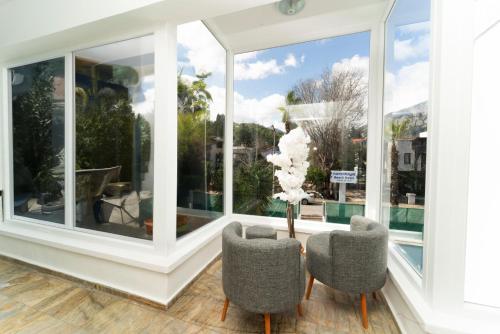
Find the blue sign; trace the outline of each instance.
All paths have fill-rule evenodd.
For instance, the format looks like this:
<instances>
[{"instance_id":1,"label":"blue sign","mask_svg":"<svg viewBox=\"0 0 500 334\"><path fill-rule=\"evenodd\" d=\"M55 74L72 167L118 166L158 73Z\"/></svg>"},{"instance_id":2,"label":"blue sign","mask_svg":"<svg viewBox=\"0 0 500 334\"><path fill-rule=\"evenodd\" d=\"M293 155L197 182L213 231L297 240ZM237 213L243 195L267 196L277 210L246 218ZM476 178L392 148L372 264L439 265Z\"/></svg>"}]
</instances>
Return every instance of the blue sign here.
<instances>
[{"instance_id":1,"label":"blue sign","mask_svg":"<svg viewBox=\"0 0 500 334\"><path fill-rule=\"evenodd\" d=\"M336 171L334 169L331 173L330 182L333 183L357 183L357 172L356 170L352 171Z\"/></svg>"}]
</instances>

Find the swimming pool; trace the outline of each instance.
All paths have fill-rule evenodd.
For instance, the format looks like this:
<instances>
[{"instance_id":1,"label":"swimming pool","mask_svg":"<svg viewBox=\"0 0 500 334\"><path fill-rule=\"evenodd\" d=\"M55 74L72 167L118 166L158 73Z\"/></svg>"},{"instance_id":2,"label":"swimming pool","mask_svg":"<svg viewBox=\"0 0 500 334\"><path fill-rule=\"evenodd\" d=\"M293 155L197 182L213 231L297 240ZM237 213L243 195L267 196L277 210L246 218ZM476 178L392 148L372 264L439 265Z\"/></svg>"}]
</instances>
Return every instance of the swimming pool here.
<instances>
[{"instance_id":1,"label":"swimming pool","mask_svg":"<svg viewBox=\"0 0 500 334\"><path fill-rule=\"evenodd\" d=\"M396 249L417 273L418 275L422 276L423 252L423 246L419 245L400 243L396 243Z\"/></svg>"}]
</instances>

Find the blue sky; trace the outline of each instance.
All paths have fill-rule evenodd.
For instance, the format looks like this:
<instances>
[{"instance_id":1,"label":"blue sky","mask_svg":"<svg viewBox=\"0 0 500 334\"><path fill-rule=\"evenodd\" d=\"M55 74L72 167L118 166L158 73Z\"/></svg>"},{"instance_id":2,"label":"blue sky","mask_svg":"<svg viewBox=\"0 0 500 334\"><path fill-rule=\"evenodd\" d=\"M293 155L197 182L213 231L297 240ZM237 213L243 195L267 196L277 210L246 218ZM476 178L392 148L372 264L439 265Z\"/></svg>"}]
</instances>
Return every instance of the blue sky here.
<instances>
[{"instance_id":1,"label":"blue sky","mask_svg":"<svg viewBox=\"0 0 500 334\"><path fill-rule=\"evenodd\" d=\"M273 59L277 60L279 64L284 62L291 53L297 60L297 67L289 66L282 73L255 80L235 80L235 90L239 93L247 97L256 98L261 98L276 93L284 95L291 89L296 82L310 78L319 78L324 69L331 69L334 63L340 62L343 59L350 58L356 55L363 57L369 57L370 41L370 32L363 32L354 34L297 44L273 48L258 52L255 61L260 61L265 62ZM236 55L235 62L238 62L239 55Z\"/></svg>"},{"instance_id":2,"label":"blue sky","mask_svg":"<svg viewBox=\"0 0 500 334\"><path fill-rule=\"evenodd\" d=\"M362 70L367 81L369 68L370 32L362 32L353 34L240 54L235 56L234 75L234 120L238 123L255 123L282 128L281 115L277 108L285 105L285 95L298 81L318 78L325 69L333 71L349 68ZM428 18L425 10L400 17L399 13L408 14L409 11L397 8L393 12L392 19L388 20L385 84L385 113L401 110L427 100L429 85L428 79L429 65L428 57L430 36ZM200 20L178 26L178 68L183 70L183 80L194 80L194 73L211 72L211 76L207 81L213 100L211 108L211 119L225 112L225 50ZM413 6L421 0L408 0Z\"/></svg>"},{"instance_id":3,"label":"blue sky","mask_svg":"<svg viewBox=\"0 0 500 334\"><path fill-rule=\"evenodd\" d=\"M397 1L387 21L386 27L385 78L384 103L384 113L386 114L399 111L422 102L428 100L429 90L429 57L430 35L430 0L406 0Z\"/></svg>"}]
</instances>

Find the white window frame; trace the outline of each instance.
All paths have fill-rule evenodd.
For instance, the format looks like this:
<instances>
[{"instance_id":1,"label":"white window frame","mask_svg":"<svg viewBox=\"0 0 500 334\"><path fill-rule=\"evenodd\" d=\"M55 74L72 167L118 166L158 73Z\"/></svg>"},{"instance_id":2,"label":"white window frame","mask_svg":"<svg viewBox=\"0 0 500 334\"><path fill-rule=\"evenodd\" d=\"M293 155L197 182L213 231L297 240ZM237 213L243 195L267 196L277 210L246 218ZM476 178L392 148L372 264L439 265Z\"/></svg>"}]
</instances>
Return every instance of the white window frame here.
<instances>
[{"instance_id":1,"label":"white window frame","mask_svg":"<svg viewBox=\"0 0 500 334\"><path fill-rule=\"evenodd\" d=\"M253 48L257 50L262 50L296 44L304 43L327 38L335 38L367 31L370 35L369 68L368 107L367 124L368 128L367 141L367 166L365 208L365 216L374 219L378 219L379 210L380 178L380 168L379 162L381 141L380 132L382 116L380 106L381 100L377 94L380 88L379 50L380 38L380 22L372 24L366 24L348 29L325 31L315 36L296 37L291 43L277 44L270 47L264 43L263 48ZM320 223L299 218L295 219L295 227L298 232L311 233L334 230L349 230L349 225L334 223ZM247 225L260 224L269 224L274 227L281 230L287 229L286 222L281 218L234 213L232 209L230 217ZM231 162L225 168L226 181L231 187L231 209L232 207L232 188L233 180L232 147L231 149ZM231 135L233 130L234 110L234 101L230 100L231 108L227 110L227 121L231 120ZM234 96L234 83L231 83L231 95ZM228 74L233 72L234 68L228 66ZM246 49L237 53L244 53L252 51ZM234 63L234 52L231 62ZM232 135L231 146L234 139Z\"/></svg>"},{"instance_id":2,"label":"white window frame","mask_svg":"<svg viewBox=\"0 0 500 334\"><path fill-rule=\"evenodd\" d=\"M233 54L227 44L217 33L215 28L208 22L201 20L201 22L217 41L226 52L225 95L225 113L223 157L223 209L222 216L187 234L177 238L177 226L174 227L174 234L169 233L170 244L177 250L188 249L195 245L205 242L210 239L228 222L231 215L233 206L232 188L233 127L232 129L233 109L233 85L234 81L233 70ZM177 152L177 105L176 103L175 124L175 152ZM175 189L177 189L177 167L174 174L176 180ZM175 201L175 212L177 215L177 201ZM177 60L175 63L175 70L177 74ZM177 31L175 37L177 39ZM177 96L174 100L177 101Z\"/></svg>"},{"instance_id":3,"label":"white window frame","mask_svg":"<svg viewBox=\"0 0 500 334\"><path fill-rule=\"evenodd\" d=\"M60 247L107 258L115 258L122 262L141 267L155 267L165 270L165 257L175 255L167 267L172 268L189 254L214 238L228 220L227 214L232 202L232 187L224 174L224 215L219 218L179 239L176 238L177 190L177 167L176 160L165 159L165 152L177 157L177 24L172 22L146 27L142 30L75 45L46 54L29 57L20 61L0 64L0 96L1 100L0 123L2 135L0 142L0 151L5 156L12 153L11 101L9 72L11 68L62 57L65 59L65 223L61 224L29 219L13 215L13 197L12 158L4 159L0 163L0 190L4 191L3 203L6 208L0 218L0 231L37 242L48 243ZM110 44L147 35L154 35L155 73L155 91L167 93L155 95L154 154L154 168L155 172L153 213L155 220L163 223L153 225L153 240L145 240L109 233L76 227L75 222L74 185L75 179L75 139L74 80L74 53L79 50ZM230 109L232 98L232 55L225 44L207 24L205 25L226 51L227 66L226 79L226 109ZM226 110L224 157L224 167L232 162L232 143L226 139L232 137L232 124L229 128L227 118L230 113Z\"/></svg>"},{"instance_id":4,"label":"white window frame","mask_svg":"<svg viewBox=\"0 0 500 334\"><path fill-rule=\"evenodd\" d=\"M50 239L55 243L73 238L80 240L86 239L91 242L100 243L97 249L101 248L102 240L108 240L109 245L105 249L109 253L109 246L113 247L120 253L119 249L135 250L138 254L146 252L166 256L166 235L170 229L167 223L154 225L154 235L153 240L145 240L109 233L80 228L75 226L74 197L75 178L74 174L75 148L74 71L74 51L141 37L149 35L153 35L155 39L155 89L169 91L164 87L166 79L157 84L157 68L164 68L172 59L157 57L158 53L169 54L167 50L171 45L161 45L159 36L166 37L167 42L172 38L167 33L169 27L165 26L146 27L143 31L106 39L96 40L90 43L76 45L47 54L27 58L20 61L1 64L1 77L2 109L0 114L1 126L3 135L0 150L7 159L2 159L0 169L4 195L3 202L4 207L0 229L29 237L47 239L44 231L50 230ZM14 215L13 205L12 126L10 69L43 61L54 59L64 57L65 67L65 223L61 224ZM166 98L158 93L155 100L155 129L154 133L155 153L161 156L160 146L164 150L170 140L163 135L171 131L159 131L158 108L173 108L165 102ZM154 207L154 215L167 216L168 207L156 204L161 202L155 192ZM167 193L163 192L163 197L170 198L172 189L176 189L176 182L174 186L163 186ZM155 159L154 170L166 170L161 165L163 159ZM162 77L167 78L169 75L167 71ZM157 175L155 175L155 189L157 185ZM165 222L173 221L165 218ZM175 105L172 110L177 110Z\"/></svg>"},{"instance_id":5,"label":"white window frame","mask_svg":"<svg viewBox=\"0 0 500 334\"><path fill-rule=\"evenodd\" d=\"M66 77L67 72L68 54L59 53L48 57L40 57L21 62L10 64L4 68L2 78L4 85L4 100L3 117L2 130L8 138L4 138L4 155L9 159L3 159L3 169L5 173L4 182L4 212L6 221L16 221L33 224L34 223L59 228L71 228L71 226L66 220L68 210L66 205L67 203L67 198L66 194L69 188L66 171L68 158L66 153L67 117L67 109L68 103L71 98L67 91L68 85L68 81ZM65 222L62 224L36 219L16 215L14 212L14 199L13 156L13 138L12 103L11 78L11 70L14 68L34 64L45 61L53 60L63 58L65 75L65 167Z\"/></svg>"}]
</instances>

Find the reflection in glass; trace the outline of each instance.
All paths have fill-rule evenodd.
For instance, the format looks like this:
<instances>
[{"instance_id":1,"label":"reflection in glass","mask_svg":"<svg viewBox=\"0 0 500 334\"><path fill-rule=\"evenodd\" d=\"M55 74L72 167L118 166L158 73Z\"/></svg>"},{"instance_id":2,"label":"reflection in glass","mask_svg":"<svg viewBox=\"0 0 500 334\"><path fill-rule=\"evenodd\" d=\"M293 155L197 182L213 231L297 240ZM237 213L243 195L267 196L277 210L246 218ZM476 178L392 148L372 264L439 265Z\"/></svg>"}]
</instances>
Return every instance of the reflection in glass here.
<instances>
[{"instance_id":1,"label":"reflection in glass","mask_svg":"<svg viewBox=\"0 0 500 334\"><path fill-rule=\"evenodd\" d=\"M200 20L178 26L178 152L177 161L178 165L177 212L177 238L187 234L201 227L223 215L224 155L225 91L226 51L219 43Z\"/></svg>"},{"instance_id":2,"label":"reflection in glass","mask_svg":"<svg viewBox=\"0 0 500 334\"><path fill-rule=\"evenodd\" d=\"M302 219L348 224L352 215L364 214L366 174L369 45L370 33L365 32L242 54L235 56L235 68L234 163L234 209L235 213L280 217L286 217L286 203L272 197L282 190L274 177L273 166L266 161L266 155L277 152L279 139L291 129L301 126L311 138L308 173L303 187L310 197L303 199L298 213ZM331 180L332 171L352 171L356 177L349 183L338 183Z\"/></svg>"},{"instance_id":3,"label":"reflection in glass","mask_svg":"<svg viewBox=\"0 0 500 334\"><path fill-rule=\"evenodd\" d=\"M76 226L89 229L143 239L152 239L153 217L153 139L154 117L154 67L153 36L147 36L75 52L76 154L75 191L76 211Z\"/></svg>"},{"instance_id":4,"label":"reflection in glass","mask_svg":"<svg viewBox=\"0 0 500 334\"><path fill-rule=\"evenodd\" d=\"M64 224L64 115L65 92L64 87L64 58L58 58L11 69L12 111L13 141L14 209L14 215L56 223Z\"/></svg>"},{"instance_id":5,"label":"reflection in glass","mask_svg":"<svg viewBox=\"0 0 500 334\"><path fill-rule=\"evenodd\" d=\"M386 22L385 78L384 87L384 130L383 153L382 214L382 221L392 229L403 230L413 240L411 244L405 244L401 246L400 252L420 274L422 266L422 256L415 256L421 253L424 219L427 136L427 120L429 87L430 0L397 0Z\"/></svg>"}]
</instances>

